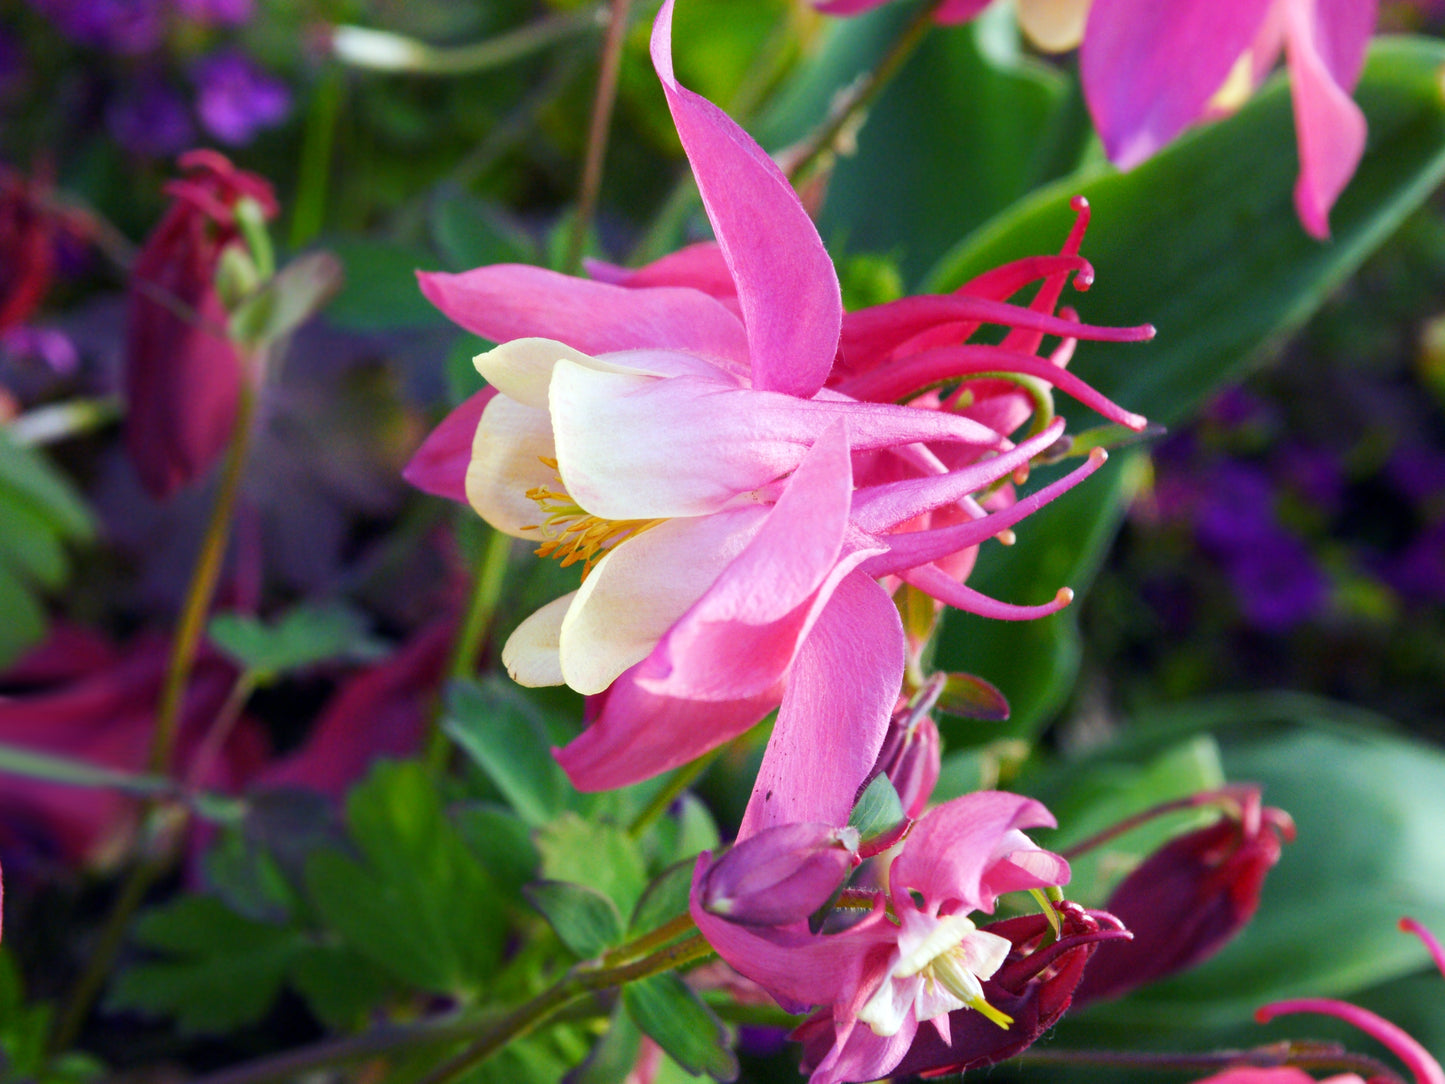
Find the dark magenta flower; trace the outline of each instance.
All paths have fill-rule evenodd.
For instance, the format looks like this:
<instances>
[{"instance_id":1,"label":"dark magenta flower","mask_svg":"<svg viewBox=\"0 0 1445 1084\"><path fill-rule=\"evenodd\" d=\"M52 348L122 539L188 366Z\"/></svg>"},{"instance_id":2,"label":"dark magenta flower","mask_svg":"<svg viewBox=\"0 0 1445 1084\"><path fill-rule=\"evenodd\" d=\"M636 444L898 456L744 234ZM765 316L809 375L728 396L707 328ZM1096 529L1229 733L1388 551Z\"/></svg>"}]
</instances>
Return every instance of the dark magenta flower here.
<instances>
[{"instance_id":1,"label":"dark magenta flower","mask_svg":"<svg viewBox=\"0 0 1445 1084\"><path fill-rule=\"evenodd\" d=\"M1283 842L1294 838L1294 824L1283 810L1263 806L1258 786L1237 786L1222 793L1231 801L1223 817L1214 823L1174 838L1145 860L1114 890L1105 907L1132 932L1134 940L1109 947L1093 962L1075 994L1078 1002L1112 998L1194 965L1215 954L1247 924L1256 912L1265 875L1279 860ZM1191 804L1215 801L1220 796L1200 795Z\"/></svg>"},{"instance_id":2,"label":"dark magenta flower","mask_svg":"<svg viewBox=\"0 0 1445 1084\"><path fill-rule=\"evenodd\" d=\"M55 243L57 228L55 217L44 209L41 199L45 185L41 182L0 166L0 334L26 323L41 304L52 282L55 271Z\"/></svg>"},{"instance_id":3,"label":"dark magenta flower","mask_svg":"<svg viewBox=\"0 0 1445 1084\"><path fill-rule=\"evenodd\" d=\"M236 170L226 158L212 151L191 151L180 159L185 177L166 187L173 201L161 223L146 241L135 264L130 287L124 383L127 412L125 432L126 448L148 492L161 499L200 476L212 465L232 435L244 371L235 345L225 335L228 317L214 283L222 251L240 238L234 210L241 199L252 199L268 218L278 211L269 183L256 175Z\"/></svg>"}]
</instances>

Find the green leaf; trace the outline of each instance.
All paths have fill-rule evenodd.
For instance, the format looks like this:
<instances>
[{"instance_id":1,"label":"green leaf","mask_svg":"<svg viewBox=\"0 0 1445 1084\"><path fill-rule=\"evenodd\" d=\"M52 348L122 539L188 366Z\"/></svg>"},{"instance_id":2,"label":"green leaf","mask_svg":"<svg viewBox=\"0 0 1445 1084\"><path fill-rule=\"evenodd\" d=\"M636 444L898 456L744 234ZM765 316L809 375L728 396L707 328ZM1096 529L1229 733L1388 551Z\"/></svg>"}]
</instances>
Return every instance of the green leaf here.
<instances>
[{"instance_id":1,"label":"green leaf","mask_svg":"<svg viewBox=\"0 0 1445 1084\"><path fill-rule=\"evenodd\" d=\"M864 845L870 841L896 832L906 819L897 790L885 774L880 774L872 780L858 799L849 817L849 825L857 829Z\"/></svg>"},{"instance_id":2,"label":"green leaf","mask_svg":"<svg viewBox=\"0 0 1445 1084\"><path fill-rule=\"evenodd\" d=\"M451 810L451 817L459 832L486 869L490 872L501 891L516 894L519 886L536 879L542 858L531 838L531 829L512 810L481 803L460 806Z\"/></svg>"},{"instance_id":3,"label":"green leaf","mask_svg":"<svg viewBox=\"0 0 1445 1084\"><path fill-rule=\"evenodd\" d=\"M694 1073L705 1073L717 1080L729 1081L738 1077L737 1059L728 1045L729 1038L726 1030L711 1009L701 1002L676 974L664 972L623 986L622 995L626 1010L636 1025L684 1069Z\"/></svg>"},{"instance_id":4,"label":"green leaf","mask_svg":"<svg viewBox=\"0 0 1445 1084\"><path fill-rule=\"evenodd\" d=\"M563 1084L623 1084L636 1065L640 1044L641 1034L620 1003L612 1014L608 1028L583 1061L563 1078Z\"/></svg>"},{"instance_id":5,"label":"green leaf","mask_svg":"<svg viewBox=\"0 0 1445 1084\"><path fill-rule=\"evenodd\" d=\"M230 316L229 327L232 335L237 341L255 346L274 342L289 335L322 309L341 288L343 270L340 262L331 252L319 251L298 257L250 294Z\"/></svg>"},{"instance_id":6,"label":"green leaf","mask_svg":"<svg viewBox=\"0 0 1445 1084\"><path fill-rule=\"evenodd\" d=\"M524 887L524 894L548 921L565 945L575 954L584 959L596 956L622 939L623 931L621 916L611 899L584 885L557 881L540 881Z\"/></svg>"},{"instance_id":7,"label":"green leaf","mask_svg":"<svg viewBox=\"0 0 1445 1084\"><path fill-rule=\"evenodd\" d=\"M633 911L628 931L630 935L639 936L657 929L688 911L691 884L696 859L688 858L667 868L646 888Z\"/></svg>"},{"instance_id":8,"label":"green leaf","mask_svg":"<svg viewBox=\"0 0 1445 1084\"><path fill-rule=\"evenodd\" d=\"M1032 737L1063 704L1072 688L1082 652L1075 618L1070 608L1044 618L1030 621L999 621L955 610L946 611L934 658L938 669L974 673L997 685L1011 708L1008 721L985 724L939 719L939 727L950 748L1011 736ZM1036 604L1063 585L1084 593L1097 573L1133 493L1141 483L1145 466L1136 453L1121 453L1088 480L1031 515L1016 527L1017 545L1005 548L991 541L984 544L968 585L1003 601Z\"/></svg>"},{"instance_id":9,"label":"green leaf","mask_svg":"<svg viewBox=\"0 0 1445 1084\"><path fill-rule=\"evenodd\" d=\"M335 237L327 243L327 248L341 261L345 276L345 283L327 310L328 321L349 330L362 331L382 331L406 328L440 328L450 326L447 320L420 292L416 284L415 271L436 268L437 260L424 250L388 241L353 237Z\"/></svg>"},{"instance_id":10,"label":"green leaf","mask_svg":"<svg viewBox=\"0 0 1445 1084\"><path fill-rule=\"evenodd\" d=\"M537 848L542 856L542 874L546 879L590 884L612 900L620 914L630 914L647 883L646 867L636 842L621 829L611 824L586 820L575 813L566 812L536 833Z\"/></svg>"},{"instance_id":11,"label":"green leaf","mask_svg":"<svg viewBox=\"0 0 1445 1084\"><path fill-rule=\"evenodd\" d=\"M367 632L364 617L342 604L296 606L269 625L249 615L237 613L217 614L208 625L208 636L220 650L257 679L271 681L285 674L337 659L366 660L377 658L384 650Z\"/></svg>"},{"instance_id":12,"label":"green leaf","mask_svg":"<svg viewBox=\"0 0 1445 1084\"><path fill-rule=\"evenodd\" d=\"M343 937L347 945L402 980L426 990L452 995L485 988L497 965L506 931L499 898L492 880L444 814L433 776L418 762L381 762L347 799L350 832L362 856L361 862L329 849L312 854L306 868L307 889L323 921Z\"/></svg>"},{"instance_id":13,"label":"green leaf","mask_svg":"<svg viewBox=\"0 0 1445 1084\"><path fill-rule=\"evenodd\" d=\"M499 678L491 677L479 684L465 681L453 682L447 690L447 711L442 726L497 787L515 810L531 825L545 824L563 807L570 790L566 777L551 755L550 745L539 713L513 685Z\"/></svg>"},{"instance_id":14,"label":"green leaf","mask_svg":"<svg viewBox=\"0 0 1445 1084\"><path fill-rule=\"evenodd\" d=\"M335 1029L355 1030L386 1000L392 985L383 971L362 955L345 946L308 944L298 951L291 964L289 979L319 1019Z\"/></svg>"},{"instance_id":15,"label":"green leaf","mask_svg":"<svg viewBox=\"0 0 1445 1084\"><path fill-rule=\"evenodd\" d=\"M1097 170L1081 172L1039 191L962 242L927 277L928 290L949 291L981 271L1017 257L1057 251L1073 218L1069 198L1083 193L1093 206L1093 226L1082 251L1098 271L1094 290L1077 304L1088 323L1122 325L1151 322L1158 336L1150 345L1081 343L1070 369L1118 402L1166 426L1189 416L1204 398L1259 364L1282 334L1300 325L1445 178L1445 102L1438 85L1445 43L1417 38L1376 38L1355 95L1369 122L1367 153L1331 215L1332 241L1320 243L1303 233L1291 202L1297 171L1292 107L1284 79L1276 79L1231 119L1199 129L1126 174Z\"/></svg>"},{"instance_id":16,"label":"green leaf","mask_svg":"<svg viewBox=\"0 0 1445 1084\"><path fill-rule=\"evenodd\" d=\"M433 239L451 267L459 271L497 263L538 263L540 255L534 242L521 226L509 220L501 208L461 191L449 191L438 194L431 204L429 222Z\"/></svg>"},{"instance_id":17,"label":"green leaf","mask_svg":"<svg viewBox=\"0 0 1445 1084\"><path fill-rule=\"evenodd\" d=\"M270 1008L303 941L293 929L245 920L213 897L188 896L144 913L136 924L135 937L139 944L163 954L165 958L132 966L121 973L112 987L106 1003L110 1009L173 1017L179 1030L186 1033L221 1033L259 1021Z\"/></svg>"}]
</instances>

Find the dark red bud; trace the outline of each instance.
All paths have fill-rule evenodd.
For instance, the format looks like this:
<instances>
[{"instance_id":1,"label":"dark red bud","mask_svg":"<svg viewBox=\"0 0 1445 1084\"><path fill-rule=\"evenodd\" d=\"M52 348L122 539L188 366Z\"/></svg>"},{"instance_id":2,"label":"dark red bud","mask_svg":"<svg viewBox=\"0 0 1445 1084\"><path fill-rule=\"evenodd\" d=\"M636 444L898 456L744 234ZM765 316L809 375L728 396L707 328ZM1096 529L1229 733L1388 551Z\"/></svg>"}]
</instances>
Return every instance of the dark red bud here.
<instances>
[{"instance_id":1,"label":"dark red bud","mask_svg":"<svg viewBox=\"0 0 1445 1084\"><path fill-rule=\"evenodd\" d=\"M207 471L227 444L234 428L243 376L240 356L225 332L229 316L216 292L215 279L222 252L229 245L241 243L234 208L243 197L255 201L269 218L278 208L267 181L236 169L222 156L209 150L184 154L179 163L188 175L166 187L173 203L139 252L131 277L125 367L126 447L148 492L162 499Z\"/></svg>"},{"instance_id":2,"label":"dark red bud","mask_svg":"<svg viewBox=\"0 0 1445 1084\"><path fill-rule=\"evenodd\" d=\"M53 279L55 260L56 218L43 206L44 182L31 180L7 170L0 169L0 334L25 323L43 301Z\"/></svg>"},{"instance_id":3,"label":"dark red bud","mask_svg":"<svg viewBox=\"0 0 1445 1084\"><path fill-rule=\"evenodd\" d=\"M1134 935L1133 941L1108 947L1091 965L1075 996L1078 1003L1121 996L1133 989L1197 964L1217 952L1249 922L1257 909L1265 876L1280 858L1282 842L1294 839L1294 824L1283 811L1262 806L1258 787L1233 787L1227 792L1235 807L1215 823L1177 837L1152 854L1117 886L1105 907L1122 920Z\"/></svg>"}]
</instances>

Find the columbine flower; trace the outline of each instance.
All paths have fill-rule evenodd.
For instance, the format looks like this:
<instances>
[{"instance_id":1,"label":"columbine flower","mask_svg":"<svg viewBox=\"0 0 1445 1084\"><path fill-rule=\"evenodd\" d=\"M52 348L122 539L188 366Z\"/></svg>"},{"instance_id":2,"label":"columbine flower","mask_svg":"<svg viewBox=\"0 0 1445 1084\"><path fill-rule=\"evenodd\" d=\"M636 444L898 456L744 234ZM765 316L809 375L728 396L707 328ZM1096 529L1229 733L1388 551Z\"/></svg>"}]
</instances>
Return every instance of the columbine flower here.
<instances>
[{"instance_id":1,"label":"columbine flower","mask_svg":"<svg viewBox=\"0 0 1445 1084\"><path fill-rule=\"evenodd\" d=\"M1016 445L995 428L942 401L902 406L892 401L957 373L923 377L899 392L857 394L829 385L841 376L863 378L915 343L964 339L981 320L1027 325L1028 333L1143 339L1148 329L1113 331L984 298L950 296L843 317L837 276L800 202L775 164L721 110L676 83L670 66L670 2L655 23L652 55L717 238L634 273L595 266L605 281L580 280L524 265L420 276L423 292L457 323L502 345L476 360L496 393L475 397L459 411L464 420L480 410L464 486L470 501L493 527L538 543L540 553L584 566L582 586L525 620L505 646L503 661L522 684L565 684L598 698L589 728L557 757L583 790L625 785L685 762L742 732L782 702L743 834L791 822L841 823L859 784L871 770L899 689L905 647L896 609L879 580L918 582L956 605L1015 619L1054 611L1068 599L1022 608L992 602L958 585L948 560L1000 533L1099 466L1101 456L1033 495L989 513L971 495L1003 483L1061 436L1060 421ZM410 475L428 488L454 493L462 422L450 420L424 448ZM1076 255L1065 255L1013 285L1088 268ZM1056 365L1028 354L1026 362L1068 391L1082 386ZM1093 395L1110 417L1139 427L1144 421ZM811 765L804 786L783 785L800 762ZM1007 366L1015 351L991 357L991 372Z\"/></svg>"},{"instance_id":2,"label":"columbine flower","mask_svg":"<svg viewBox=\"0 0 1445 1084\"><path fill-rule=\"evenodd\" d=\"M278 210L269 184L261 178L235 169L223 156L211 151L192 151L179 160L188 177L167 186L174 202L143 247L132 271L125 361L126 447L147 490L158 499L166 497L207 470L227 444L233 431L243 374L238 352L226 334L228 316L215 287L222 251L240 238L234 211L240 199L253 200L268 217Z\"/></svg>"},{"instance_id":3,"label":"columbine flower","mask_svg":"<svg viewBox=\"0 0 1445 1084\"><path fill-rule=\"evenodd\" d=\"M1055 823L1046 808L1031 799L997 792L979 792L945 803L918 820L894 857L884 855L887 895L856 892L839 914L867 913L840 932L813 933L802 920L766 928L737 925L704 909L702 896L708 857L701 858L694 884L692 912L700 930L720 955L743 975L759 983L790 1010L826 1005L820 1021L805 1027L815 1084L886 1077L908 1052L923 1025L949 1044L956 1013L983 1019L991 1029L1009 1029L1013 1022L1007 1010L988 1000L988 985L1021 941L974 924L970 913L993 910L999 894L1064 884L1069 876L1067 862L1033 844L1021 830ZM1027 977L1009 997L1023 998Z\"/></svg>"}]
</instances>

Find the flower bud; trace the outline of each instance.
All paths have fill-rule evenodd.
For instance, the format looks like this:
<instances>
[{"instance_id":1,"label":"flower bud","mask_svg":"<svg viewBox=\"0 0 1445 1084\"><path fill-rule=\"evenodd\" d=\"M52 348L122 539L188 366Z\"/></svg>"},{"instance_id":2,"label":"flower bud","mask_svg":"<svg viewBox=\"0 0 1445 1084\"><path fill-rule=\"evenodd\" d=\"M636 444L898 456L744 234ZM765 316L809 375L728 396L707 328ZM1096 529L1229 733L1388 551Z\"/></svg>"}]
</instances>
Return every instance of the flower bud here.
<instances>
[{"instance_id":1,"label":"flower bud","mask_svg":"<svg viewBox=\"0 0 1445 1084\"><path fill-rule=\"evenodd\" d=\"M228 443L234 428L243 376L240 356L227 334L229 315L216 286L222 254L241 237L234 208L249 197L270 217L277 209L269 184L260 177L236 170L223 156L211 151L193 151L181 157L180 165L188 176L167 186L173 203L138 255L130 284L125 366L126 446L147 491L161 499L205 473Z\"/></svg>"},{"instance_id":2,"label":"flower bud","mask_svg":"<svg viewBox=\"0 0 1445 1084\"><path fill-rule=\"evenodd\" d=\"M41 202L46 186L43 180L32 180L0 167L0 332L8 331L25 323L40 305L49 289L53 277L55 261L54 246L56 226L53 216L45 211Z\"/></svg>"},{"instance_id":3,"label":"flower bud","mask_svg":"<svg viewBox=\"0 0 1445 1084\"><path fill-rule=\"evenodd\" d=\"M700 887L701 907L711 913L741 925L778 926L801 921L826 904L858 861L859 834L854 828L799 822L766 829L739 843L711 865L703 875Z\"/></svg>"},{"instance_id":4,"label":"flower bud","mask_svg":"<svg viewBox=\"0 0 1445 1084\"><path fill-rule=\"evenodd\" d=\"M875 773L886 775L896 790L905 814L915 820L924 810L937 782L941 767L940 735L936 724L927 711L904 709L893 714L878 756Z\"/></svg>"},{"instance_id":5,"label":"flower bud","mask_svg":"<svg viewBox=\"0 0 1445 1084\"><path fill-rule=\"evenodd\" d=\"M1112 998L1201 962L1219 950L1247 924L1257 909L1265 875L1279 860L1282 842L1294 839L1294 824L1284 811L1262 806L1260 790L1255 786L1240 786L1225 791L1233 807L1217 822L1174 838L1149 857L1116 887L1106 906L1134 935L1132 942L1109 947L1091 965L1075 996L1078 1002Z\"/></svg>"}]
</instances>

